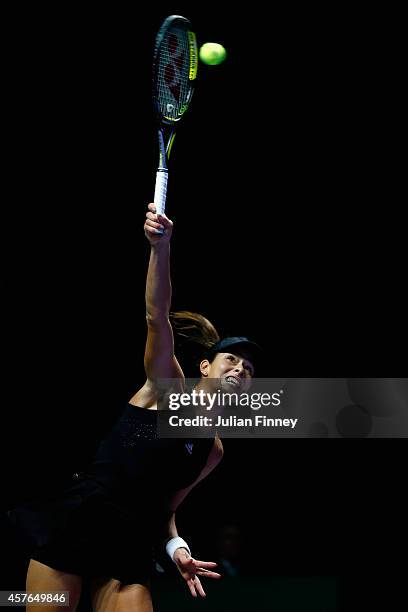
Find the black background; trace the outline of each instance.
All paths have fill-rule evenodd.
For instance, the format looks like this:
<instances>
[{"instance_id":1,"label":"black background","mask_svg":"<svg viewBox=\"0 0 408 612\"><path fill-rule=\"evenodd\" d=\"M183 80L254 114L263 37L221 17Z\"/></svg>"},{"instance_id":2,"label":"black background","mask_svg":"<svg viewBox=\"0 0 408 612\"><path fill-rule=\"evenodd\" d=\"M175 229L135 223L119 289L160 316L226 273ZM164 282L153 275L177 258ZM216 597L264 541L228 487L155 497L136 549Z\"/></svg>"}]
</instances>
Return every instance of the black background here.
<instances>
[{"instance_id":1,"label":"black background","mask_svg":"<svg viewBox=\"0 0 408 612\"><path fill-rule=\"evenodd\" d=\"M5 173L9 186L5 195L3 356L4 402L3 488L6 507L59 483L84 466L125 403L144 381L144 283L149 249L142 230L146 206L153 196L157 151L155 126L151 100L151 60L155 34L165 16L180 12L191 19L200 45L208 41L222 42L228 52L227 60L217 68L200 64L193 102L175 140L170 167L167 214L175 222L172 246L173 309L197 310L212 320L222 335L251 335L268 350L268 376L401 376L405 312L401 199L397 184L400 167L397 148L399 83L389 58L398 55L398 39L383 16L345 8L326 11L292 6L249 12L195 9L176 3L167 10L140 14L113 7L85 12L70 8L42 15L26 12L6 18L11 40L7 53L9 76ZM180 523L205 552L215 527L232 520L243 527L251 554L257 554L261 573L348 575L383 571L385 558L394 558L393 542L401 536L401 441L315 440L226 440L224 464L180 508Z\"/></svg>"}]
</instances>

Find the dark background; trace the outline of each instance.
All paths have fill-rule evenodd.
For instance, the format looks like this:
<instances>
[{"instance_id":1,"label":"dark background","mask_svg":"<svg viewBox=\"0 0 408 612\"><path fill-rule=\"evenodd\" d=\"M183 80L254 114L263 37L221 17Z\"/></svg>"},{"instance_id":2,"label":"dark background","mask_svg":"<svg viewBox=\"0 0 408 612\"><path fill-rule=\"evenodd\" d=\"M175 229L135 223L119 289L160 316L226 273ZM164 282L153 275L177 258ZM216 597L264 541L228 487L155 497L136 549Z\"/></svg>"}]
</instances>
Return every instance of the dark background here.
<instances>
[{"instance_id":1,"label":"dark background","mask_svg":"<svg viewBox=\"0 0 408 612\"><path fill-rule=\"evenodd\" d=\"M172 245L173 309L190 309L206 315L224 335L249 335L267 348L267 376L316 377L404 376L399 351L405 345L404 318L403 224L398 185L398 127L399 83L390 57L398 56L398 40L385 16L343 8L324 11L294 7L233 13L225 9L192 9L176 2L169 10L138 14L117 8L82 12L69 8L41 15L27 11L6 18L11 41L6 64L10 75L7 153L4 168L7 180L4 232L3 401L3 487L5 508L60 483L62 479L83 468L126 402L144 381L144 283L149 249L142 230L146 206L153 196L157 151L155 126L151 100L151 61L155 34L165 16L180 12L191 19L200 45L208 41L221 42L229 53L225 63L215 68L200 64L193 102L175 140L170 167L167 214L175 223ZM394 557L394 544L402 535L402 440L297 440L226 440L224 464L188 498L179 513L180 532L190 534L196 550L210 556L215 529L228 523L240 524L251 564L263 576L334 576L340 585L369 593L379 589Z\"/></svg>"}]
</instances>

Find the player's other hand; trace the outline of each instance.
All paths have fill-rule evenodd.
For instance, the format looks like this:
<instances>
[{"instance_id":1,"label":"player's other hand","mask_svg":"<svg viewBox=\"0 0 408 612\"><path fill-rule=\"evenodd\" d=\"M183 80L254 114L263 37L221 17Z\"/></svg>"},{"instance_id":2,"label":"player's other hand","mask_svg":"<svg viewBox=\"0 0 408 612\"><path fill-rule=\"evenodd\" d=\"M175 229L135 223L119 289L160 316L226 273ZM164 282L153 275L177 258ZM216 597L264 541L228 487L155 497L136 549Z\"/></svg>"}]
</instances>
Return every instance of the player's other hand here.
<instances>
[{"instance_id":1,"label":"player's other hand","mask_svg":"<svg viewBox=\"0 0 408 612\"><path fill-rule=\"evenodd\" d=\"M171 220L165 215L160 215L156 214L156 207L154 203L150 203L148 206L148 211L146 214L146 218L144 228L145 235L152 246L169 242L172 234L173 224Z\"/></svg>"},{"instance_id":2,"label":"player's other hand","mask_svg":"<svg viewBox=\"0 0 408 612\"><path fill-rule=\"evenodd\" d=\"M206 595L200 581L199 576L204 576L207 578L213 578L218 579L222 577L219 573L212 571L218 564L214 562L208 562L197 560L191 557L185 548L177 548L174 554L174 559L180 573L187 584L193 597L197 597L197 592L201 597L205 597Z\"/></svg>"}]
</instances>

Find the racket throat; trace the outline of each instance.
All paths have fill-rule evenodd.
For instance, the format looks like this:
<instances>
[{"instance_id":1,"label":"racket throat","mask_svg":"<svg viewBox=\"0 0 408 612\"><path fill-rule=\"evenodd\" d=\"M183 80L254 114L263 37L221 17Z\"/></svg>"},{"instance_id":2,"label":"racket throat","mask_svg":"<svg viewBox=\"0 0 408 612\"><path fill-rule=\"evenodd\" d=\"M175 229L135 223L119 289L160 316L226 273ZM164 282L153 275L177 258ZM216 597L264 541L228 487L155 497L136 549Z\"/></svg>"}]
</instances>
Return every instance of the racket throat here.
<instances>
[{"instance_id":1,"label":"racket throat","mask_svg":"<svg viewBox=\"0 0 408 612\"><path fill-rule=\"evenodd\" d=\"M167 160L170 156L171 150L173 145L176 133L174 131L170 134L166 148L166 152Z\"/></svg>"},{"instance_id":2,"label":"racket throat","mask_svg":"<svg viewBox=\"0 0 408 612\"><path fill-rule=\"evenodd\" d=\"M171 130L171 131L168 135L167 139L167 143L165 146L165 141L163 131L160 129L158 134L159 138L159 168L166 169L167 167L166 163L169 158L176 134L175 130Z\"/></svg>"}]
</instances>

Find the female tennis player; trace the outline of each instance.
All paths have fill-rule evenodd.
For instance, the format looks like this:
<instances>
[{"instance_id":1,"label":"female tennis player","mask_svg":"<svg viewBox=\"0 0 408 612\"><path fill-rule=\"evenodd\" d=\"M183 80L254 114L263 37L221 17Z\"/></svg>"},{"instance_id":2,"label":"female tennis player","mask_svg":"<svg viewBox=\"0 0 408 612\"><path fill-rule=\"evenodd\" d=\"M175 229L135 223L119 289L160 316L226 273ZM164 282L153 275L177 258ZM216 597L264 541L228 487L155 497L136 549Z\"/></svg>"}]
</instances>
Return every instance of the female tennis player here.
<instances>
[{"instance_id":1,"label":"female tennis player","mask_svg":"<svg viewBox=\"0 0 408 612\"><path fill-rule=\"evenodd\" d=\"M162 543L194 597L205 595L200 577L217 579L221 576L215 571L216 563L195 559L185 541L178 535L174 512L193 487L211 472L223 457L223 447L219 437L189 440L181 439L160 439L157 434L157 379L173 378L182 392L185 381L184 373L175 355L172 321L179 337L192 339L205 348L206 353L199 365L200 378L197 387L208 379L218 379L235 390L237 383L250 381L253 375L257 345L242 337L220 339L213 325L201 315L187 312L170 314L171 292L169 254L173 223L164 215L156 215L154 204L149 204L144 230L151 247L146 286L147 332L145 359L146 382L131 399L112 431L102 442L92 464L63 493L57 500L30 504L11 512L12 518L29 532L33 543L26 584L27 592L69 591L70 598L68 610L75 610L79 601L83 579L87 578L91 586L94 611L117 612L132 610L139 612L151 612L153 608L149 584L155 550ZM59 607L50 603L46 609L58 611Z\"/></svg>"}]
</instances>

